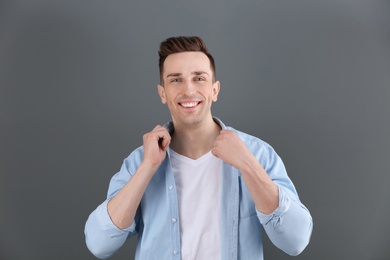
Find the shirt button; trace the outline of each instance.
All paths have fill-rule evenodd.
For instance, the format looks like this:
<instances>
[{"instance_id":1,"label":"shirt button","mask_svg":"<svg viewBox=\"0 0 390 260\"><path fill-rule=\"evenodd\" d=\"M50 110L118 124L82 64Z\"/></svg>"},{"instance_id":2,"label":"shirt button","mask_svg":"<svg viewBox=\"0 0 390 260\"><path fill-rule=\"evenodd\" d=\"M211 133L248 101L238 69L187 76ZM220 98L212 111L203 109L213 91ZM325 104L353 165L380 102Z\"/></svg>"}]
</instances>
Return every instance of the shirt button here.
<instances>
[{"instance_id":1,"label":"shirt button","mask_svg":"<svg viewBox=\"0 0 390 260\"><path fill-rule=\"evenodd\" d=\"M174 223L177 221L176 218L172 218L171 221Z\"/></svg>"},{"instance_id":2,"label":"shirt button","mask_svg":"<svg viewBox=\"0 0 390 260\"><path fill-rule=\"evenodd\" d=\"M174 255L177 255L178 252L175 250L173 252Z\"/></svg>"},{"instance_id":3,"label":"shirt button","mask_svg":"<svg viewBox=\"0 0 390 260\"><path fill-rule=\"evenodd\" d=\"M173 190L173 186L169 186L169 190Z\"/></svg>"}]
</instances>

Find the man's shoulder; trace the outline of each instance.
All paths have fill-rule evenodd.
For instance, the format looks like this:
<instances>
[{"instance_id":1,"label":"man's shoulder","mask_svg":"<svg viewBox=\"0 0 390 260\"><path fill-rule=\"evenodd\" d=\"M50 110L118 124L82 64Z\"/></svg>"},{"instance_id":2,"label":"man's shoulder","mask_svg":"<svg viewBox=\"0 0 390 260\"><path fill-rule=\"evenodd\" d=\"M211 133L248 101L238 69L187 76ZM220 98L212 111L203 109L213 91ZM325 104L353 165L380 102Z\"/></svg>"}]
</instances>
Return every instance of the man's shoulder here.
<instances>
[{"instance_id":1,"label":"man's shoulder","mask_svg":"<svg viewBox=\"0 0 390 260\"><path fill-rule=\"evenodd\" d=\"M126 157L125 161L127 161L135 163L139 163L143 160L143 156L144 152L143 146L140 146L135 149Z\"/></svg>"},{"instance_id":2,"label":"man's shoulder","mask_svg":"<svg viewBox=\"0 0 390 260\"><path fill-rule=\"evenodd\" d=\"M258 137L245 132L241 131L229 126L226 126L226 130L231 130L235 132L240 138L242 140L247 144L256 144L267 147L270 147L270 145L265 141Z\"/></svg>"}]
</instances>

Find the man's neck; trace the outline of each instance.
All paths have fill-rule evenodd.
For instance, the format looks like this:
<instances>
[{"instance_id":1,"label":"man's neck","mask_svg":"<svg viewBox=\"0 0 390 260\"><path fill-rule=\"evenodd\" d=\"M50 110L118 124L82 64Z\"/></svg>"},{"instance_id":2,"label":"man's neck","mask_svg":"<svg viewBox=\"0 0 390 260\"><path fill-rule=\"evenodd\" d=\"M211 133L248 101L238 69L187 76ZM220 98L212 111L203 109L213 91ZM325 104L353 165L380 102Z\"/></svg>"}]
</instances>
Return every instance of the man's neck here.
<instances>
[{"instance_id":1,"label":"man's neck","mask_svg":"<svg viewBox=\"0 0 390 260\"><path fill-rule=\"evenodd\" d=\"M175 129L172 139L170 147L176 152L182 155L190 158L195 160L199 158L208 152L213 149L213 144L220 132L221 128L212 118L206 122L196 126L192 126L174 125Z\"/></svg>"}]
</instances>

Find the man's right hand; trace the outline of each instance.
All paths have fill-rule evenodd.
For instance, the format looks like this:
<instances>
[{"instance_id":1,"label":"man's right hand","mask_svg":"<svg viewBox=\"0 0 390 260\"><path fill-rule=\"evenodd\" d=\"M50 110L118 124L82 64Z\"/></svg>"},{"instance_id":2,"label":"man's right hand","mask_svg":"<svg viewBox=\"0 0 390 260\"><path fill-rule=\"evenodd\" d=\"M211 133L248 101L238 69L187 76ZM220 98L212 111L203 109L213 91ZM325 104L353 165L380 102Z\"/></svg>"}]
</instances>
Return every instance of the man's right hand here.
<instances>
[{"instance_id":1,"label":"man's right hand","mask_svg":"<svg viewBox=\"0 0 390 260\"><path fill-rule=\"evenodd\" d=\"M118 228L123 229L128 228L133 222L136 212L138 206L149 182L155 172L165 158L167 150L171 140L171 137L165 127L158 125L151 131L143 136L144 154L143 162L139 166L136 171L130 179L108 203L108 213L112 221Z\"/></svg>"},{"instance_id":2,"label":"man's right hand","mask_svg":"<svg viewBox=\"0 0 390 260\"><path fill-rule=\"evenodd\" d=\"M151 166L156 167L160 166L166 155L166 151L169 146L171 139L170 135L166 128L158 124L151 132L144 134L143 138L144 154L143 162Z\"/></svg>"}]
</instances>

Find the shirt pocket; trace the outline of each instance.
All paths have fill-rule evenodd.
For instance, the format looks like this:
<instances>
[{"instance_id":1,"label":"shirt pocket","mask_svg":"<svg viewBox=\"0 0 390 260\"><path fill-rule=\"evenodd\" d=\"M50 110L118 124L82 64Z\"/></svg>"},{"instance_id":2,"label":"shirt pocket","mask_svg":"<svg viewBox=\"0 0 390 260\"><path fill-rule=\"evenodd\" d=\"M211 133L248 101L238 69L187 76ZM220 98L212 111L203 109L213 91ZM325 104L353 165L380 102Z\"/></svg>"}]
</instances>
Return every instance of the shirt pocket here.
<instances>
[{"instance_id":1,"label":"shirt pocket","mask_svg":"<svg viewBox=\"0 0 390 260\"><path fill-rule=\"evenodd\" d=\"M242 219L250 217L257 214L256 213L255 205L249 192L247 189L245 184L242 178L242 176L238 176L239 178L239 218Z\"/></svg>"}]
</instances>

